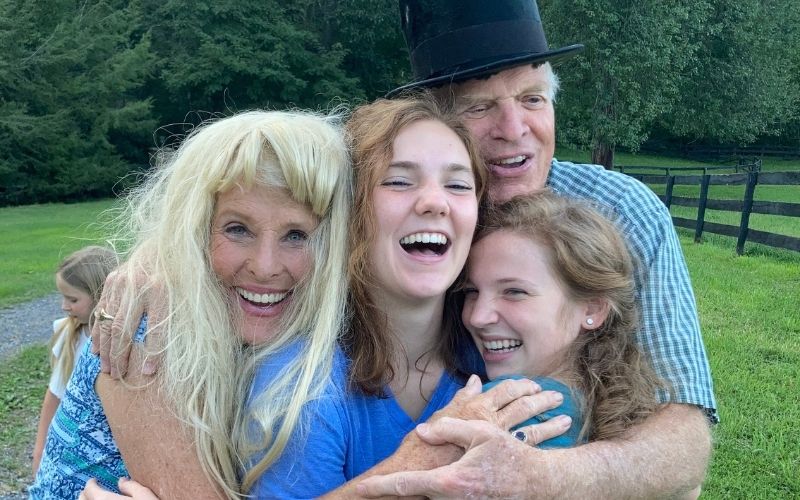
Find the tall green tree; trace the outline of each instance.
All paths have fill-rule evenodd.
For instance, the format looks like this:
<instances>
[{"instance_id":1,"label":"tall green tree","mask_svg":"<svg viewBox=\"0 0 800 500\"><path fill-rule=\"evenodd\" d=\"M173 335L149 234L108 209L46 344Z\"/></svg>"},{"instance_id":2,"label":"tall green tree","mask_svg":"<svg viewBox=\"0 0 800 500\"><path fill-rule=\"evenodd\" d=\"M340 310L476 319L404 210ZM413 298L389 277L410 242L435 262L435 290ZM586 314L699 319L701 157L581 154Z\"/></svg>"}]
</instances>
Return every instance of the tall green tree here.
<instances>
[{"instance_id":1,"label":"tall green tree","mask_svg":"<svg viewBox=\"0 0 800 500\"><path fill-rule=\"evenodd\" d=\"M137 21L123 2L103 1L76 3L66 1L40 2L25 0L4 0L0 5L0 16L3 20L0 38L3 64L0 68L0 204L82 199L111 195L113 185L130 169L128 163L121 157L111 139L113 135L142 136L151 131L155 123L150 112L150 102L136 94L148 73L151 61L148 38L131 32Z\"/></svg>"},{"instance_id":2,"label":"tall green tree","mask_svg":"<svg viewBox=\"0 0 800 500\"><path fill-rule=\"evenodd\" d=\"M400 28L400 14L397 0L309 0L308 18L316 24L324 43L328 46L337 44L343 48L345 53L342 63L343 70L349 75L357 79L359 92L350 98L363 97L370 100L383 96L390 90L411 80L408 52Z\"/></svg>"},{"instance_id":3,"label":"tall green tree","mask_svg":"<svg viewBox=\"0 0 800 500\"><path fill-rule=\"evenodd\" d=\"M551 46L579 42L586 44L586 51L557 69L562 82L563 91L556 106L559 140L592 148L592 162L611 168L615 148L620 145L634 150L647 138L651 125L657 118L670 111L680 91L680 75L692 62L698 45L695 35L709 7L704 0L541 0L539 4Z\"/></svg>"},{"instance_id":4,"label":"tall green tree","mask_svg":"<svg viewBox=\"0 0 800 500\"><path fill-rule=\"evenodd\" d=\"M800 59L798 55L800 43L800 4L794 0L712 0L710 11L704 20L696 57L680 76L680 100L671 113L664 116L665 127L673 134L692 141L747 144L764 135L780 135L786 126L800 115Z\"/></svg>"},{"instance_id":5,"label":"tall green tree","mask_svg":"<svg viewBox=\"0 0 800 500\"><path fill-rule=\"evenodd\" d=\"M334 44L327 46L320 41L319 33L309 27L306 2L282 2L277 0L220 2L212 0L142 0L136 3L145 20L144 25L151 35L154 49L158 57L158 73L149 85L163 123L200 120L203 116L186 115L191 112L224 113L257 107L280 108L289 106L310 107L326 107L334 97L357 94L357 82L340 68L345 53L340 45Z\"/></svg>"}]
</instances>

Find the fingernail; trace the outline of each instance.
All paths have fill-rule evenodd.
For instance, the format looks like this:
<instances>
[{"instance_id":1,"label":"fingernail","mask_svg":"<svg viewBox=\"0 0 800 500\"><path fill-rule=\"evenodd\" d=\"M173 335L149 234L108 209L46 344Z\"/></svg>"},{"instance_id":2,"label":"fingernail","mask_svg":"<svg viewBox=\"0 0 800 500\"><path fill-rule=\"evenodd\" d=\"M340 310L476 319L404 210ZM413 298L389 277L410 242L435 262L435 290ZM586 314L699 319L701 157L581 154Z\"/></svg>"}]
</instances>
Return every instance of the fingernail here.
<instances>
[{"instance_id":1,"label":"fingernail","mask_svg":"<svg viewBox=\"0 0 800 500\"><path fill-rule=\"evenodd\" d=\"M144 363L142 369L142 373L145 375L154 375L156 372L156 368L155 363L149 361Z\"/></svg>"},{"instance_id":2,"label":"fingernail","mask_svg":"<svg viewBox=\"0 0 800 500\"><path fill-rule=\"evenodd\" d=\"M478 375L474 374L469 377L466 386L472 388L476 386L478 384L480 384L480 379Z\"/></svg>"},{"instance_id":3,"label":"fingernail","mask_svg":"<svg viewBox=\"0 0 800 500\"><path fill-rule=\"evenodd\" d=\"M420 424L416 427L416 431L421 435L425 435L428 434L430 428L428 423L423 423L421 424Z\"/></svg>"},{"instance_id":4,"label":"fingernail","mask_svg":"<svg viewBox=\"0 0 800 500\"><path fill-rule=\"evenodd\" d=\"M565 415L560 415L556 417L556 421L559 425L563 427L567 427L571 426L572 420L571 416Z\"/></svg>"},{"instance_id":5,"label":"fingernail","mask_svg":"<svg viewBox=\"0 0 800 500\"><path fill-rule=\"evenodd\" d=\"M554 400L559 403L563 402L564 397L562 393L558 392L555 392L554 395Z\"/></svg>"}]
</instances>

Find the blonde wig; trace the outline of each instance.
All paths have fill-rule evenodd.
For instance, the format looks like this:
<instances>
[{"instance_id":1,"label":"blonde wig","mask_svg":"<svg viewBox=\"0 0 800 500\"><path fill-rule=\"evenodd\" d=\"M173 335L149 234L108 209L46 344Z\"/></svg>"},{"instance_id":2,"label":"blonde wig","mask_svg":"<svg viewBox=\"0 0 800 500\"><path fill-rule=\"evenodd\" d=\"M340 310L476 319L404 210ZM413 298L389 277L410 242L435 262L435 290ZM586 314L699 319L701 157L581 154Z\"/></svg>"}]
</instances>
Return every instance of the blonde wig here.
<instances>
[{"instance_id":1,"label":"blonde wig","mask_svg":"<svg viewBox=\"0 0 800 500\"><path fill-rule=\"evenodd\" d=\"M151 282L127 301L142 301L152 287L165 299L163 316L160 383L176 413L193 431L198 454L206 474L232 498L249 488L255 478L279 455L298 421L302 405L319 395L330 372L337 339L345 319L347 226L351 201L350 165L339 119L306 112L251 111L215 121L192 132L175 152L161 153L159 164L144 184L130 194L128 209L122 220L129 220L129 232L135 236L131 249L128 282L136 282L134 275L145 273ZM233 188L255 185L285 188L296 201L306 204L320 221L309 242L313 268L295 289L292 304L284 313L284 326L269 345L244 348L236 332L237 317L210 265L210 226L217 196ZM245 410L245 404L252 376L260 360L299 338L307 344L293 364ZM256 447L268 450L264 458L242 477L242 471ZM262 439L254 443L253 425L259 428Z\"/></svg>"},{"instance_id":2,"label":"blonde wig","mask_svg":"<svg viewBox=\"0 0 800 500\"><path fill-rule=\"evenodd\" d=\"M353 247L350 253L348 265L352 321L345 339L345 347L351 360L350 379L352 384L366 394L381 394L384 385L390 382L394 375L391 364L394 342L388 340L391 330L385 313L378 308L370 296L370 290L377 288L369 260L369 250L375 234L373 206L373 193L379 177L388 167L393 154L393 141L404 128L419 121L432 120L444 124L458 136L468 151L475 180L476 196L481 201L486 183L487 174L474 140L466 127L456 115L440 106L427 91L418 93L391 100L381 99L356 109L347 123L347 130L352 154L355 188L353 214L350 230ZM436 350L447 368L455 369L455 351L453 346L442 344ZM452 308L445 307L444 329L458 324Z\"/></svg>"},{"instance_id":3,"label":"blonde wig","mask_svg":"<svg viewBox=\"0 0 800 500\"><path fill-rule=\"evenodd\" d=\"M535 242L548 249L550 268L570 300L576 302L599 300L608 304L609 312L605 321L594 330L582 331L568 349L564 361L569 377L569 385L580 392L583 406L584 424L581 434L591 440L604 440L619 436L629 427L642 420L657 410L656 391L667 387L655 374L635 341L639 315L634 281L632 257L620 232L613 223L583 202L562 197L546 190L535 194L517 197L489 209L475 236L475 242L497 231L509 231Z\"/></svg>"},{"instance_id":4,"label":"blonde wig","mask_svg":"<svg viewBox=\"0 0 800 500\"><path fill-rule=\"evenodd\" d=\"M84 292L92 298L92 309L96 305L100 297L107 275L118 265L117 254L109 248L98 246L88 246L73 253L62 261L57 270L57 274L69 285ZM64 336L63 347L58 358L51 355L51 366L53 371L57 371L64 382L68 381L74 368L75 358L77 354L75 350L80 337L83 325L74 317L69 317L53 335L49 344L50 352L60 338Z\"/></svg>"}]
</instances>

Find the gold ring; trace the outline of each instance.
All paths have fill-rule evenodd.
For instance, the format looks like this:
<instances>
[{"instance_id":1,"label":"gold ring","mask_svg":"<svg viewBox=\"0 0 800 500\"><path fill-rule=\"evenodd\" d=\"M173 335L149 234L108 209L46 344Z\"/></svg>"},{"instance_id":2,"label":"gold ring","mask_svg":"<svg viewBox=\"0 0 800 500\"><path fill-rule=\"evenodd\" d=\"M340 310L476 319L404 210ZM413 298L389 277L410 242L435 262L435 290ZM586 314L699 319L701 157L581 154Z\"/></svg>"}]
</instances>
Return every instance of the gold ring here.
<instances>
[{"instance_id":1,"label":"gold ring","mask_svg":"<svg viewBox=\"0 0 800 500\"><path fill-rule=\"evenodd\" d=\"M98 309L100 310L95 310L95 317L98 321L102 321L113 320L114 318L113 316L108 314L103 308Z\"/></svg>"}]
</instances>

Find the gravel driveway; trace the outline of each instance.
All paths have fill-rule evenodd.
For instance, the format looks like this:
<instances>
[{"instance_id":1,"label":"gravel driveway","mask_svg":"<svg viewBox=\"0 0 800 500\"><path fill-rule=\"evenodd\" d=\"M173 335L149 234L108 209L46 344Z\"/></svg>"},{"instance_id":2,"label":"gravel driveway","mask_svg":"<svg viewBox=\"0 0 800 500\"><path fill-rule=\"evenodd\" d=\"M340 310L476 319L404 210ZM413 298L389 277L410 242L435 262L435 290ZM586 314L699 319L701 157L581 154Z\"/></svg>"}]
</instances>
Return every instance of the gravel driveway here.
<instances>
[{"instance_id":1,"label":"gravel driveway","mask_svg":"<svg viewBox=\"0 0 800 500\"><path fill-rule=\"evenodd\" d=\"M0 324L2 339L0 343L0 361L19 353L23 348L33 344L46 343L52 335L52 324L54 320L65 316L60 306L60 294L56 293L44 297L9 307L0 309Z\"/></svg>"}]
</instances>

